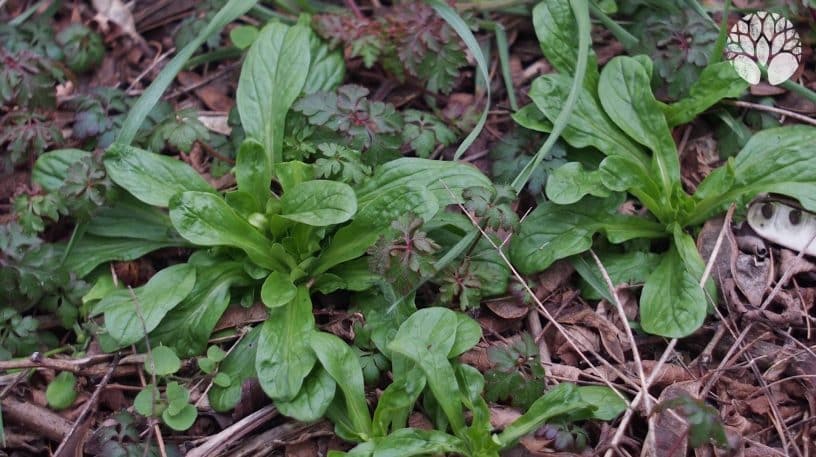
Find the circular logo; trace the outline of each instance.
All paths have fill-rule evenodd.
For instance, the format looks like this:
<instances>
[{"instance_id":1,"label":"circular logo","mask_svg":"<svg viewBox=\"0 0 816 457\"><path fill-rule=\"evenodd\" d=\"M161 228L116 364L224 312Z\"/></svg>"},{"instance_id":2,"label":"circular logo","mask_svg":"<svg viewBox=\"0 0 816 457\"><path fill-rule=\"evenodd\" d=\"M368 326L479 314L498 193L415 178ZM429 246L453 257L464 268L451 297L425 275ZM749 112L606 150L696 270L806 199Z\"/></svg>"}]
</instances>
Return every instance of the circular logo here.
<instances>
[{"instance_id":1,"label":"circular logo","mask_svg":"<svg viewBox=\"0 0 816 457\"><path fill-rule=\"evenodd\" d=\"M800 39L791 22L779 14L761 11L744 16L731 28L725 50L726 58L731 60L737 73L750 84L759 84L763 69L766 73L768 82L772 85L778 85L789 79L796 71L800 65L802 52Z\"/></svg>"}]
</instances>

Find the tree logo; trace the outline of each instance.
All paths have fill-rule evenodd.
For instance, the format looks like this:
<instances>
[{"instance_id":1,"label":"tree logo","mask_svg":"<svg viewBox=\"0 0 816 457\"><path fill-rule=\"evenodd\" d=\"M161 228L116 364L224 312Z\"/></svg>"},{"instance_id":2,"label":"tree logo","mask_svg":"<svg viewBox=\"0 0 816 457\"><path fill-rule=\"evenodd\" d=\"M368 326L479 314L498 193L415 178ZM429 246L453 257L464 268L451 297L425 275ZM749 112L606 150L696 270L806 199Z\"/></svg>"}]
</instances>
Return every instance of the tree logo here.
<instances>
[{"instance_id":1,"label":"tree logo","mask_svg":"<svg viewBox=\"0 0 816 457\"><path fill-rule=\"evenodd\" d=\"M725 50L726 59L731 60L737 73L750 84L758 84L764 70L768 81L772 85L778 85L789 79L797 70L801 62L802 49L800 39L791 22L779 14L761 11L746 15L731 28Z\"/></svg>"}]
</instances>

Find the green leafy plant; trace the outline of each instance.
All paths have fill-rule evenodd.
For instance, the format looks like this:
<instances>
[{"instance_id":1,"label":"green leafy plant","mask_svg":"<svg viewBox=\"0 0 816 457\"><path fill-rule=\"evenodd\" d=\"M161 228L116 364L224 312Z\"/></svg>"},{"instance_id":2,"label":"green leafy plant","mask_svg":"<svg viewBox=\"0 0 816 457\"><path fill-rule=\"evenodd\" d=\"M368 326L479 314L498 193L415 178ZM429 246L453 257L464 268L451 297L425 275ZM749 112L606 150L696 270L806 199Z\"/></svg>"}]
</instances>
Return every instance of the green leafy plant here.
<instances>
[{"instance_id":1,"label":"green leafy plant","mask_svg":"<svg viewBox=\"0 0 816 457\"><path fill-rule=\"evenodd\" d=\"M196 37L202 34L218 12L218 10L224 6L226 0L207 0L196 3L196 9L195 13L187 17L180 23L177 31L174 35L174 42L177 48L181 48L194 41ZM221 43L221 33L217 31L208 35L204 41L204 49L211 50L218 48Z\"/></svg>"},{"instance_id":2,"label":"green leafy plant","mask_svg":"<svg viewBox=\"0 0 816 457\"><path fill-rule=\"evenodd\" d=\"M438 145L447 146L453 143L457 138L455 134L443 123L435 116L429 113L416 110L407 110L403 112L404 128L402 134L402 139L403 143L409 146L420 157L426 158L430 156L434 150Z\"/></svg>"},{"instance_id":3,"label":"green leafy plant","mask_svg":"<svg viewBox=\"0 0 816 457\"><path fill-rule=\"evenodd\" d=\"M467 317L444 308L426 308L416 312L406 319L381 350L391 359L393 379L380 398L374 412L369 432L365 435L354 429L352 421L335 422L338 435L347 439L363 442L346 453L331 451L331 456L372 456L392 453L405 456L439 453L454 453L465 456L499 456L499 451L516 443L519 438L537 429L544 423L557 420L573 421L608 415L600 412L599 406L584 397L582 388L569 384L560 384L537 399L523 415L498 434L492 429L487 402L481 397L486 382L478 370L455 361L456 357L476 344L481 336L481 330L476 322ZM422 430L406 427L408 416L421 397L426 414L435 421L436 430ZM606 411L618 415L625 407L625 402L617 401ZM473 417L468 424L465 420L465 410Z\"/></svg>"},{"instance_id":4,"label":"green leafy plant","mask_svg":"<svg viewBox=\"0 0 816 457\"><path fill-rule=\"evenodd\" d=\"M146 443L139 436L140 425L135 416L126 411L119 411L111 416L109 421L94 431L85 447L88 453L105 457L125 457L138 456L161 457L163 453L156 442ZM175 457L183 455L175 444L169 442L164 444L164 453L169 457Z\"/></svg>"},{"instance_id":5,"label":"green leafy plant","mask_svg":"<svg viewBox=\"0 0 816 457\"><path fill-rule=\"evenodd\" d=\"M334 133L340 136L338 140L350 147L364 152L384 148L396 151L402 143L399 133L403 126L403 119L391 104L368 100L369 89L355 85L344 85L333 91L316 92L301 99L294 105L293 109L307 117L309 124L326 129L327 133L315 132L314 136L329 136Z\"/></svg>"},{"instance_id":6,"label":"green leafy plant","mask_svg":"<svg viewBox=\"0 0 816 457\"><path fill-rule=\"evenodd\" d=\"M336 44L342 44L352 57L361 57L366 67L371 67L379 61L385 69L401 79L411 76L424 81L429 91L449 93L459 74L459 68L466 64L464 50L453 28L426 3L414 1L387 8L381 8L374 19L355 17L348 14L319 14L314 16L313 24L320 35Z\"/></svg>"},{"instance_id":7,"label":"green leafy plant","mask_svg":"<svg viewBox=\"0 0 816 457\"><path fill-rule=\"evenodd\" d=\"M65 62L68 67L75 72L80 73L86 72L101 63L105 49L104 44L100 35L83 25L79 24L73 24L59 32L56 36L56 40L62 47Z\"/></svg>"},{"instance_id":8,"label":"green leafy plant","mask_svg":"<svg viewBox=\"0 0 816 457\"><path fill-rule=\"evenodd\" d=\"M353 173L347 183L314 178L325 165L279 160L286 111L314 77L310 71L319 68L310 58L309 34L304 25L286 26L274 23L263 28L247 54L238 91L238 107L246 138L239 148L234 169L238 189L221 196L186 163L117 142L108 148L103 160L108 177L129 194L96 215L85 227L86 235L74 243L64 262L84 276L107 259L132 259L163 246L202 247L186 261L161 270L140 288L113 290L89 305L89 316L105 316L100 341L107 351L141 342L147 335L152 344L161 344L186 356L199 354L234 293L240 291L251 299L258 296L268 309L268 319L256 330L252 356L239 347L230 353L244 362L239 368L229 356L217 364L218 376L231 382L214 386L214 402L222 409L237 401L233 388L254 375L282 413L303 420L314 420L326 414L340 422L347 416L358 437L367 436L371 421L363 395L363 380L358 355L338 337L317 331L312 313L311 291L366 290L372 283L360 284L347 264L360 259L400 214L414 213L422 221L432 220L446 205L463 202L462 193L466 187L491 187L489 180L471 165L406 158L380 165L368 174ZM157 386L146 389L139 400L141 413L161 416L167 424L178 428L187 424L186 390L168 383L162 397ZM272 74L268 69L281 57L265 52L278 41L291 44L307 58L296 65L282 65ZM66 170L54 164L55 156L44 157L40 168L57 170L40 178L53 184ZM278 97L254 97L259 92L268 90ZM168 215L150 206L169 209Z\"/></svg>"},{"instance_id":9,"label":"green leafy plant","mask_svg":"<svg viewBox=\"0 0 816 457\"><path fill-rule=\"evenodd\" d=\"M370 176L372 171L371 167L362 163L361 153L360 152L335 143L322 143L317 146L319 156L314 163L314 167L316 176L322 178L333 179L350 184L356 184L362 182L365 177Z\"/></svg>"},{"instance_id":10,"label":"green leafy plant","mask_svg":"<svg viewBox=\"0 0 816 457\"><path fill-rule=\"evenodd\" d=\"M38 156L43 153L48 146L63 141L62 135L56 124L46 116L32 111L11 111L0 119L0 125L4 126L0 134L0 147L4 147L4 152L0 160L0 175L10 174L19 165L32 162Z\"/></svg>"},{"instance_id":11,"label":"green leafy plant","mask_svg":"<svg viewBox=\"0 0 816 457\"><path fill-rule=\"evenodd\" d=\"M390 282L395 283L397 290L408 292L425 276L429 275L433 268L434 255L441 247L433 240L428 237L426 232L420 230L424 222L422 218L410 213L401 216L392 223L387 235L382 235L375 245L369 249L369 267L371 271L385 278Z\"/></svg>"},{"instance_id":12,"label":"green leafy plant","mask_svg":"<svg viewBox=\"0 0 816 457\"><path fill-rule=\"evenodd\" d=\"M177 150L184 152L189 152L195 142L198 141L207 142L209 139L209 130L197 119L197 111L193 109L183 109L171 114L164 119L158 122L151 131L148 143L148 149L155 151L160 151L164 149L165 143L170 145Z\"/></svg>"},{"instance_id":13,"label":"green leafy plant","mask_svg":"<svg viewBox=\"0 0 816 457\"><path fill-rule=\"evenodd\" d=\"M303 160L315 153L313 144L334 143L362 152L362 161L369 165L375 165L399 157L400 153L415 152L417 156L427 158L438 148L452 144L458 138L441 120L431 113L415 110L397 111L392 104L369 100L369 89L355 85L344 85L333 91L320 91L304 96L293 105L294 114L288 123L286 140L291 159Z\"/></svg>"},{"instance_id":14,"label":"green leafy plant","mask_svg":"<svg viewBox=\"0 0 816 457\"><path fill-rule=\"evenodd\" d=\"M469 275L487 284L488 263L498 264L492 247L467 233L472 227L466 217L441 211L452 204L464 204L492 231L516 224L505 192L495 190L486 176L470 165L417 158L364 162L362 155L375 148L375 134L392 136L398 149L405 141L421 155L452 137L430 117L415 112L405 116L353 89L337 90L337 71L303 22L290 26L272 22L260 30L250 47L239 80L238 111L245 138L239 145L233 170L237 187L225 193L216 192L193 168L172 158L131 146L161 91L195 47L186 47L133 106L103 158L105 176L121 194L81 223L79 234L66 245L54 245L55 255L63 256L62 267L85 278L106 261L134 259L168 245L192 249L191 257L160 270L142 287L117 288L100 278L84 303L83 315L102 318L94 329L104 351L152 343L145 370L159 380L141 391L133 404L141 415L160 419L175 431L189 428L198 416L187 389L174 380L182 357L202 354L217 322L234 297L249 303L258 296L267 309L267 320L244 336L228 355L212 346L198 364L213 379L210 402L219 412L236 405L243 381L254 376L281 413L306 422L326 416L335 423L338 436L364 446L391 446L403 436L419 436L416 449L434 452L434 440L442 439L451 450L466 449L466 455L493 455L552 417L570 421L598 417L579 387L560 386L537 401L522 419L499 434L493 433L482 393L484 381L476 369L451 361L480 340L479 326L469 318L440 307L419 311L400 324L412 309L412 290L398 290L368 271L368 252L380 238L401 249L385 251L418 273L411 289L443 271ZM338 337L318 330L312 310L312 296L347 290L381 305L385 299L399 305L401 319L387 323L392 332L373 329L364 355ZM66 150L42 155L35 166L34 179L48 192L67 186L72 168L94 177L93 168L71 165L92 159L86 151ZM289 119L292 134L303 140L330 121L331 141L310 140L313 163L287 158L283 147ZM395 378L372 415L365 397L365 379L373 380L390 363ZM405 428L405 421L418 402L440 429L430 434ZM307 100L315 94L335 101L304 114L308 124L290 116L295 99ZM467 308L478 302L475 283L467 282L468 290L449 288L444 292ZM414 255L434 253L437 235L450 250L439 259ZM230 15L221 10L192 44L201 43L206 32ZM408 135L375 117L394 117L394 125L413 124ZM224 7L239 15L248 3L232 0ZM504 266L495 285L506 289L508 272ZM334 138L360 138L368 150ZM106 187L80 186L85 193L107 191ZM451 261L462 259L465 270L452 269ZM475 421L466 426L465 409L472 413ZM391 311L381 314L382 327Z\"/></svg>"},{"instance_id":15,"label":"green leafy plant","mask_svg":"<svg viewBox=\"0 0 816 457\"><path fill-rule=\"evenodd\" d=\"M15 198L13 202L13 207L20 225L27 234L34 234L42 232L45 228L45 218L55 221L59 219L61 213L63 214L67 212L64 202L56 194L36 195L28 195L24 194Z\"/></svg>"},{"instance_id":16,"label":"green leafy plant","mask_svg":"<svg viewBox=\"0 0 816 457\"><path fill-rule=\"evenodd\" d=\"M76 377L72 372L64 371L58 374L49 384L46 390L46 400L51 408L57 410L62 410L71 406L74 402L77 396L76 388Z\"/></svg>"},{"instance_id":17,"label":"green leafy plant","mask_svg":"<svg viewBox=\"0 0 816 457\"><path fill-rule=\"evenodd\" d=\"M687 122L722 98L738 96L744 92L746 85L727 62L711 65L703 71L686 98L670 105L658 102L650 90L652 63L647 57L620 57L611 60L600 73L589 71L579 93L575 109L561 137L573 147L593 147L607 156L592 170L586 170L583 164L575 162L564 164L549 177L545 190L551 201L539 205L522 224L510 247L511 258L523 273L542 271L556 260L589 250L595 233L603 233L612 244L639 238L672 240L656 269L646 279L640 298L640 324L646 332L671 337L683 337L693 332L702 324L708 308L706 296L717 297L712 281L703 289L699 283L705 266L693 239L684 229L701 223L734 201L751 199L760 192L775 192L798 198L807 209L816 205L810 192L816 182L816 176L803 167L792 168L788 164L810 160L806 150L816 136L816 129L799 125L765 130L754 135L734 159L708 176L693 195L686 194L680 182L679 158L669 128ZM540 116L526 114L517 119L541 131L548 131L561 109L570 87L569 77L563 74L543 75L534 82L530 95ZM623 198L622 192L627 192L637 198L650 213L643 217L618 214L617 209ZM539 30L544 55L556 62L565 57L546 35L550 32ZM571 17L551 18L563 28L569 25ZM545 14L544 7L538 6L533 14Z\"/></svg>"},{"instance_id":18,"label":"green leafy plant","mask_svg":"<svg viewBox=\"0 0 816 457\"><path fill-rule=\"evenodd\" d=\"M487 401L509 401L511 405L526 410L546 391L545 373L540 359L538 346L528 333L522 333L519 340L505 348L493 346L488 350L488 358L495 365L485 375L485 397Z\"/></svg>"},{"instance_id":19,"label":"green leafy plant","mask_svg":"<svg viewBox=\"0 0 816 457\"><path fill-rule=\"evenodd\" d=\"M587 433L583 428L574 426L573 424L560 424L555 423L548 424L541 428L537 433L538 436L552 441L552 447L558 451L565 451L580 452L585 449L587 441Z\"/></svg>"},{"instance_id":20,"label":"green leafy plant","mask_svg":"<svg viewBox=\"0 0 816 457\"><path fill-rule=\"evenodd\" d=\"M714 444L720 447L726 447L728 444L724 427L717 409L707 404L702 400L694 398L687 394L682 394L675 398L659 403L654 410L655 415L669 409L675 411L685 419L689 425L687 433L689 447L696 448L709 444Z\"/></svg>"},{"instance_id":21,"label":"green leafy plant","mask_svg":"<svg viewBox=\"0 0 816 457\"><path fill-rule=\"evenodd\" d=\"M214 385L224 388L231 386L231 379L228 373L219 371L219 364L226 358L227 353L217 346L210 346L207 350L206 357L198 358L198 365L202 372L212 376L212 380Z\"/></svg>"},{"instance_id":22,"label":"green leafy plant","mask_svg":"<svg viewBox=\"0 0 816 457\"><path fill-rule=\"evenodd\" d=\"M535 131L517 126L493 145L490 151L490 157L492 161L492 175L497 184L511 184L533 157L541 142L536 139L538 135ZM526 188L531 195L542 195L548 176L554 169L566 163L566 148L559 142L548 153L541 163L534 171L527 183ZM517 112L516 117L522 116L522 112Z\"/></svg>"},{"instance_id":23,"label":"green leafy plant","mask_svg":"<svg viewBox=\"0 0 816 457\"><path fill-rule=\"evenodd\" d=\"M189 429L195 421L198 415L196 407L189 403L189 390L184 387L176 381L171 381L166 383L163 396L159 391L158 385L149 384L139 392L134 401L134 409L140 414L147 417L160 417L163 423L174 430L181 431ZM168 376L177 372L181 366L180 360L172 349L164 346L159 346L152 350L145 362L145 371L158 378Z\"/></svg>"},{"instance_id":24,"label":"green leafy plant","mask_svg":"<svg viewBox=\"0 0 816 457\"><path fill-rule=\"evenodd\" d=\"M0 47L0 61L2 65L0 69L0 100L6 105L15 105L30 108L53 108L56 104L56 94L55 85L63 79L63 73L51 59L28 50L22 50L15 52L9 51L4 47Z\"/></svg>"},{"instance_id":25,"label":"green leafy plant","mask_svg":"<svg viewBox=\"0 0 816 457\"><path fill-rule=\"evenodd\" d=\"M25 51L33 53L54 61L62 60L63 55L61 46L56 42L52 24L47 20L30 20L19 24L0 24L0 39L2 43L2 47L11 53L16 53L21 51Z\"/></svg>"},{"instance_id":26,"label":"green leafy plant","mask_svg":"<svg viewBox=\"0 0 816 457\"><path fill-rule=\"evenodd\" d=\"M0 331L0 355L7 359L13 356L34 352L56 342L56 337L49 332L37 332L38 322L34 317L20 314L37 306L43 312L55 312L65 327L70 328L76 320L78 306L87 286L60 263L61 251L53 245L44 243L40 238L26 233L18 223L0 224L0 298L5 305L0 312L2 319L3 327Z\"/></svg>"},{"instance_id":27,"label":"green leafy plant","mask_svg":"<svg viewBox=\"0 0 816 457\"><path fill-rule=\"evenodd\" d=\"M652 57L656 71L654 77L659 78L667 89L668 96L677 99L687 96L692 83L698 79L702 71L708 64L718 36L718 30L713 26L708 18L691 9L685 8L670 9L656 8L644 8L637 16L633 32L639 39L639 51Z\"/></svg>"},{"instance_id":28,"label":"green leafy plant","mask_svg":"<svg viewBox=\"0 0 816 457\"><path fill-rule=\"evenodd\" d=\"M14 198L13 206L17 221L27 234L36 234L45 230L47 223L57 222L61 216L70 215L77 221L87 221L98 208L106 204L113 193L112 184L106 175L99 156L83 155L80 159L66 167L64 175L47 182L48 189L42 189L44 193L24 193ZM36 173L36 179L46 179L42 174L53 170L45 170L41 167ZM66 152L58 150L50 153L50 157ZM66 155L72 155L71 150Z\"/></svg>"},{"instance_id":29,"label":"green leafy plant","mask_svg":"<svg viewBox=\"0 0 816 457\"><path fill-rule=\"evenodd\" d=\"M37 330L39 325L38 321L30 316L23 316L17 311L11 308L2 308L0 311L0 359L7 360L16 355L34 351L39 345L38 341Z\"/></svg>"}]
</instances>

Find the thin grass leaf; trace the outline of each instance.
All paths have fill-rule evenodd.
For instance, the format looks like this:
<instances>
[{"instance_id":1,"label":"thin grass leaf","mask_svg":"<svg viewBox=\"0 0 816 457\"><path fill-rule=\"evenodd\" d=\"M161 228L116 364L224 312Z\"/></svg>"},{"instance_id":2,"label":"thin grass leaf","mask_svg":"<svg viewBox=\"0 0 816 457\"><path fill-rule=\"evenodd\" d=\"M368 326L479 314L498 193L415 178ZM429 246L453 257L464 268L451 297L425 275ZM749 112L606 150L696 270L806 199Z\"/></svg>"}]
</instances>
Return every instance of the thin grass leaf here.
<instances>
[{"instance_id":1,"label":"thin grass leaf","mask_svg":"<svg viewBox=\"0 0 816 457\"><path fill-rule=\"evenodd\" d=\"M257 0L230 0L215 16L200 33L171 60L139 98L130 111L124 122L115 142L126 145L130 145L142 124L173 80L196 51L206 39L245 13L254 6Z\"/></svg>"},{"instance_id":2,"label":"thin grass leaf","mask_svg":"<svg viewBox=\"0 0 816 457\"><path fill-rule=\"evenodd\" d=\"M468 49L473 55L476 61L479 72L486 83L487 95L486 105L475 127L466 137L457 149L454 155L454 160L458 160L462 155L472 144L480 134L485 124L490 107L491 95L490 80L487 61L478 42L468 26L457 12L445 3L439 0L426 0L436 11L457 33L463 41Z\"/></svg>"},{"instance_id":3,"label":"thin grass leaf","mask_svg":"<svg viewBox=\"0 0 816 457\"><path fill-rule=\"evenodd\" d=\"M530 162L524 168L510 185L518 195L528 182L533 172L548 154L558 138L567 125L577 101L579 92L583 83L587 68L590 43L590 21L587 0L571 0L570 2L577 24L577 30L579 38L576 68L571 88L563 109L553 123L553 128L547 139Z\"/></svg>"},{"instance_id":4,"label":"thin grass leaf","mask_svg":"<svg viewBox=\"0 0 816 457\"><path fill-rule=\"evenodd\" d=\"M731 0L726 0L723 10L721 23L717 40L715 43L708 65L712 65L722 60L728 33L728 17L731 5Z\"/></svg>"},{"instance_id":5,"label":"thin grass leaf","mask_svg":"<svg viewBox=\"0 0 816 457\"><path fill-rule=\"evenodd\" d=\"M495 22L495 35L500 66L510 104L513 111L518 111L519 107L517 101L511 74L509 60L509 46L505 29L501 24Z\"/></svg>"}]
</instances>

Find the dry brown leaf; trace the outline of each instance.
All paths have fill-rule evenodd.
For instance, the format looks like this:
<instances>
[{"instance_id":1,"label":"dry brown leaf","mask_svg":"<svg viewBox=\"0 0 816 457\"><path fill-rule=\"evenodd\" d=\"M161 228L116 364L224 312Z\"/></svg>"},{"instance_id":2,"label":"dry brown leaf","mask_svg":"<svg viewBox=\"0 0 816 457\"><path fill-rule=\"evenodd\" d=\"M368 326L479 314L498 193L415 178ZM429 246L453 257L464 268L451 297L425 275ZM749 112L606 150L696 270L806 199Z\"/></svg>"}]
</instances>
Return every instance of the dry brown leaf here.
<instances>
[{"instance_id":1,"label":"dry brown leaf","mask_svg":"<svg viewBox=\"0 0 816 457\"><path fill-rule=\"evenodd\" d=\"M519 409L504 406L494 405L490 405L490 422L493 428L497 430L502 430L512 423L522 415L522 413Z\"/></svg>"},{"instance_id":2,"label":"dry brown leaf","mask_svg":"<svg viewBox=\"0 0 816 457\"><path fill-rule=\"evenodd\" d=\"M616 362L621 364L625 362L624 347L629 348L629 344L621 330L610 322L605 318L592 310L587 305L579 305L580 308L559 318L560 323L585 326L596 330L601 342L606 350Z\"/></svg>"},{"instance_id":3,"label":"dry brown leaf","mask_svg":"<svg viewBox=\"0 0 816 457\"><path fill-rule=\"evenodd\" d=\"M716 142L711 134L706 135L689 141L686 145L681 154L681 166L682 174L681 179L684 185L689 192L693 193L701 181L712 172L721 161L717 150L717 146Z\"/></svg>"},{"instance_id":4,"label":"dry brown leaf","mask_svg":"<svg viewBox=\"0 0 816 457\"><path fill-rule=\"evenodd\" d=\"M466 352L459 357L460 362L466 364L470 365L478 369L479 371L484 372L490 369L493 365L487 355L487 349L481 346L477 346Z\"/></svg>"},{"instance_id":5,"label":"dry brown leaf","mask_svg":"<svg viewBox=\"0 0 816 457\"><path fill-rule=\"evenodd\" d=\"M687 444L688 424L671 410L663 409L649 419L650 426L641 456L660 457L682 457L686 456ZM667 387L662 392L658 399L659 404L679 397L684 394L688 394L696 398L700 391L701 387L700 381L695 380L673 384Z\"/></svg>"},{"instance_id":6,"label":"dry brown leaf","mask_svg":"<svg viewBox=\"0 0 816 457\"><path fill-rule=\"evenodd\" d=\"M229 88L225 82L213 81L199 86L205 78L194 72L180 72L176 77L183 87L193 87L198 86L193 91L196 95L209 110L224 112L229 112L235 104L234 98L228 96Z\"/></svg>"},{"instance_id":7,"label":"dry brown leaf","mask_svg":"<svg viewBox=\"0 0 816 457\"><path fill-rule=\"evenodd\" d=\"M578 350L584 352L591 351L598 352L600 348L600 338L597 333L584 327L575 325L564 325L564 329L568 333ZM563 336L559 334L556 341L560 340L560 344L556 344L556 348L555 352L565 364L576 365L582 360L573 347Z\"/></svg>"},{"instance_id":8,"label":"dry brown leaf","mask_svg":"<svg viewBox=\"0 0 816 457\"><path fill-rule=\"evenodd\" d=\"M92 0L93 7L98 12L95 18L100 24L100 26L103 30L107 28L107 22L113 22L118 26L126 33L130 36L139 41L144 41L142 37L137 32L134 19L131 10L120 0Z\"/></svg>"},{"instance_id":9,"label":"dry brown leaf","mask_svg":"<svg viewBox=\"0 0 816 457\"><path fill-rule=\"evenodd\" d=\"M538 286L535 291L537 297L541 300L545 299L558 289L562 287L569 279L575 271L571 263L565 260L559 260L538 276Z\"/></svg>"},{"instance_id":10,"label":"dry brown leaf","mask_svg":"<svg viewBox=\"0 0 816 457\"><path fill-rule=\"evenodd\" d=\"M256 303L248 309L238 305L234 305L229 307L219 320L213 331L214 333L227 328L235 328L243 326L250 323L263 322L268 316L268 309L261 303Z\"/></svg>"},{"instance_id":11,"label":"dry brown leaf","mask_svg":"<svg viewBox=\"0 0 816 457\"><path fill-rule=\"evenodd\" d=\"M318 455L317 443L311 439L306 441L299 443L290 444L285 447L285 457L313 457Z\"/></svg>"},{"instance_id":12,"label":"dry brown leaf","mask_svg":"<svg viewBox=\"0 0 816 457\"><path fill-rule=\"evenodd\" d=\"M516 320L509 320L497 317L488 313L482 313L477 319L480 324L483 328L488 329L487 334L493 333L494 334L499 334L504 333L510 330L518 330L521 326L522 321Z\"/></svg>"},{"instance_id":13,"label":"dry brown leaf","mask_svg":"<svg viewBox=\"0 0 816 457\"><path fill-rule=\"evenodd\" d=\"M432 422L423 414L415 411L410 414L408 421L408 427L415 428L425 430L433 430L434 426Z\"/></svg>"},{"instance_id":14,"label":"dry brown leaf","mask_svg":"<svg viewBox=\"0 0 816 457\"><path fill-rule=\"evenodd\" d=\"M519 303L513 298L508 299L496 300L489 300L485 302L486 307L490 309L493 313L502 318L511 320L522 318L528 314L530 308L527 306Z\"/></svg>"}]
</instances>

